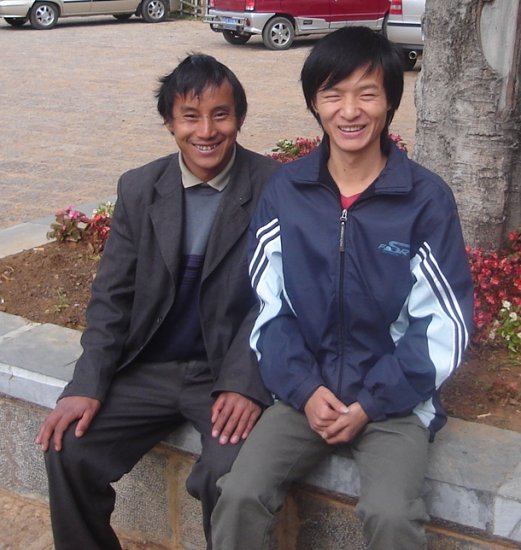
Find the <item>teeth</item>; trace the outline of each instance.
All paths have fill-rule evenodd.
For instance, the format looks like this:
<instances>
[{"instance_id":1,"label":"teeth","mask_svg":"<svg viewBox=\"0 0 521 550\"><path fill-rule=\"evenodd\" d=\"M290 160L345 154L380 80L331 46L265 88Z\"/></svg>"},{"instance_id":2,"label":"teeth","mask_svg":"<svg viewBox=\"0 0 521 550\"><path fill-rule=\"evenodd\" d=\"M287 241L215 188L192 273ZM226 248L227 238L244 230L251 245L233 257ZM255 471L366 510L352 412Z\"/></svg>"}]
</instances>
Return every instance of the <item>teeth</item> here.
<instances>
[{"instance_id":1,"label":"teeth","mask_svg":"<svg viewBox=\"0 0 521 550\"><path fill-rule=\"evenodd\" d=\"M348 127L340 127L340 130L344 132L355 132L359 131L363 129L363 126L352 126Z\"/></svg>"},{"instance_id":2,"label":"teeth","mask_svg":"<svg viewBox=\"0 0 521 550\"><path fill-rule=\"evenodd\" d=\"M195 147L199 150L203 152L210 151L216 148L218 146L216 145L200 145L194 144Z\"/></svg>"}]
</instances>

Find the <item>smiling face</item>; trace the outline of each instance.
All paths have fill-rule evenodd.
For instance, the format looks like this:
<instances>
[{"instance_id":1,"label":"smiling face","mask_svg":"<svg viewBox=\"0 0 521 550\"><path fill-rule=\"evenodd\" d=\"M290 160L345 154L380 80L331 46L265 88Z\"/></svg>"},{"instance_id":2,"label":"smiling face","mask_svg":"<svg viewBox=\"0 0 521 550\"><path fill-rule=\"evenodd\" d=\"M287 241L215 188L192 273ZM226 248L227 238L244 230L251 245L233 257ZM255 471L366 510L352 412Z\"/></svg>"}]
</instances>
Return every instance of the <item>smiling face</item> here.
<instances>
[{"instance_id":1,"label":"smiling face","mask_svg":"<svg viewBox=\"0 0 521 550\"><path fill-rule=\"evenodd\" d=\"M205 182L214 178L225 168L233 153L234 146L242 121L237 120L232 87L228 81L224 81L220 86L210 86L204 89L200 96L190 93L184 96L176 95L172 113L173 119L166 125L175 138L183 159L188 169L196 176Z\"/></svg>"},{"instance_id":2,"label":"smiling face","mask_svg":"<svg viewBox=\"0 0 521 550\"><path fill-rule=\"evenodd\" d=\"M364 156L381 156L380 143L380 136L385 127L389 106L383 83L383 75L381 70L376 70L368 73L365 67L358 68L346 78L330 88L320 89L316 95L314 106L324 130L330 139L331 156L347 156L353 158Z\"/></svg>"}]
</instances>

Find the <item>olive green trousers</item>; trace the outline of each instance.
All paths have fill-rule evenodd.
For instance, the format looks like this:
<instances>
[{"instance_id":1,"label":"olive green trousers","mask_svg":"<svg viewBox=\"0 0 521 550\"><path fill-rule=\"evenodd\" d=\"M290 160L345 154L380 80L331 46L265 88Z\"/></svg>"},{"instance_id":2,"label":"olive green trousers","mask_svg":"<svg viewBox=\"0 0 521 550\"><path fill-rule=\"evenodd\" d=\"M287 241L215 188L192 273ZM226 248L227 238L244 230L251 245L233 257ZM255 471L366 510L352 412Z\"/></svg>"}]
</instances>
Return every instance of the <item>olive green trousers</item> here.
<instances>
[{"instance_id":1,"label":"olive green trousers","mask_svg":"<svg viewBox=\"0 0 521 550\"><path fill-rule=\"evenodd\" d=\"M212 516L212 532L213 550L269 550L275 514L282 507L289 485L309 473L320 461L339 448L328 444L311 429L304 414L278 401L265 412L243 446L230 472L217 481L221 494ZM360 476L360 496L356 511L362 522L364 534L369 550L421 550L427 546L423 523L428 520L422 496L423 484L427 461L429 432L415 415L368 424L353 441L341 446L348 448L356 462Z\"/></svg>"}]
</instances>

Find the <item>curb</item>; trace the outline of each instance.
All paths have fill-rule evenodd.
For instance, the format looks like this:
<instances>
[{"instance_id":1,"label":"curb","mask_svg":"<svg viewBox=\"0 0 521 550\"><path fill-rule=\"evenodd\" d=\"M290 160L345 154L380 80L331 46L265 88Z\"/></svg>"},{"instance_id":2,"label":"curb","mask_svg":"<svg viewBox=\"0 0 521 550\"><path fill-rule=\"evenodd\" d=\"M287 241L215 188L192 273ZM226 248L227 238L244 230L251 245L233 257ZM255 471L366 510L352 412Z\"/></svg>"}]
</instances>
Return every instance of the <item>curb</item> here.
<instances>
[{"instance_id":1,"label":"curb","mask_svg":"<svg viewBox=\"0 0 521 550\"><path fill-rule=\"evenodd\" d=\"M54 213L49 215L32 221L22 223L11 227L0 230L0 259L23 251L52 242L46 236L48 231L50 231L50 225L55 219ZM109 201L114 203L117 197L113 196L106 199L94 202L91 202L75 206L76 209L86 213L90 213L101 203Z\"/></svg>"}]
</instances>

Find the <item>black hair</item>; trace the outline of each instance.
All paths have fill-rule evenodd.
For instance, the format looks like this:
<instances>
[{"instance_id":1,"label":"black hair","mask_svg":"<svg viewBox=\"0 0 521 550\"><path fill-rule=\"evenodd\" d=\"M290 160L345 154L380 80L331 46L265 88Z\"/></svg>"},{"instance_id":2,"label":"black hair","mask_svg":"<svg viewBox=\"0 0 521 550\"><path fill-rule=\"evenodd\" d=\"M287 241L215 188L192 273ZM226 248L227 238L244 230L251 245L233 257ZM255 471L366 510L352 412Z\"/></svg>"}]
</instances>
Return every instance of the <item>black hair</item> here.
<instances>
[{"instance_id":1,"label":"black hair","mask_svg":"<svg viewBox=\"0 0 521 550\"><path fill-rule=\"evenodd\" d=\"M320 120L315 108L316 95L321 90L331 88L349 76L357 69L366 66L369 73L381 67L383 74L383 85L390 108L387 115L386 124L381 135L381 144L384 149L389 126L400 103L403 91L403 72L402 59L398 50L385 36L366 27L358 26L350 26L341 28L319 40L312 49L304 63L301 73L301 83L307 106L320 124Z\"/></svg>"},{"instance_id":2,"label":"black hair","mask_svg":"<svg viewBox=\"0 0 521 550\"><path fill-rule=\"evenodd\" d=\"M176 96L185 96L192 93L198 98L207 87L220 87L226 80L230 83L233 93L236 116L239 124L245 117L247 110L247 101L244 88L234 73L226 66L211 56L197 53L188 56L169 74L159 79L160 85L156 93L157 103L157 108L165 123L172 122L172 114Z\"/></svg>"}]
</instances>

